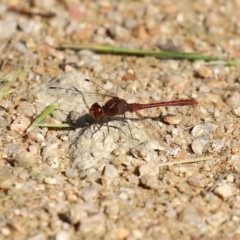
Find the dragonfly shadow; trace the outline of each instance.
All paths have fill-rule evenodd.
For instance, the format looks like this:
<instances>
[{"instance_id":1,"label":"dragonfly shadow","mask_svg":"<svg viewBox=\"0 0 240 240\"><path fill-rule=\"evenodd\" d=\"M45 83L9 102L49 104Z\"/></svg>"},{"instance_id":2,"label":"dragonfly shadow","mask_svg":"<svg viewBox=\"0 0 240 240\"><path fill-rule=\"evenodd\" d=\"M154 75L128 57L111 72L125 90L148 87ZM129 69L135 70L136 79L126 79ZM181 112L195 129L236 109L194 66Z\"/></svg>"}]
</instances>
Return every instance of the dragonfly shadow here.
<instances>
[{"instance_id":1,"label":"dragonfly shadow","mask_svg":"<svg viewBox=\"0 0 240 240\"><path fill-rule=\"evenodd\" d=\"M104 126L107 127L107 133L102 132L104 136L103 141L104 142L108 135L110 131L110 128L119 129L117 130L121 131L125 136L126 134L121 127L118 127L111 124L108 124L114 121L120 121L128 125L127 118L125 117L114 117L101 120L95 120L88 114L84 114L80 116L79 115L79 114L73 111L72 110L69 114L68 119L69 124L75 129L81 129L79 133L77 135L74 141L75 143L79 138L79 137L83 135L85 131L89 129L90 127L94 126L92 136Z\"/></svg>"}]
</instances>

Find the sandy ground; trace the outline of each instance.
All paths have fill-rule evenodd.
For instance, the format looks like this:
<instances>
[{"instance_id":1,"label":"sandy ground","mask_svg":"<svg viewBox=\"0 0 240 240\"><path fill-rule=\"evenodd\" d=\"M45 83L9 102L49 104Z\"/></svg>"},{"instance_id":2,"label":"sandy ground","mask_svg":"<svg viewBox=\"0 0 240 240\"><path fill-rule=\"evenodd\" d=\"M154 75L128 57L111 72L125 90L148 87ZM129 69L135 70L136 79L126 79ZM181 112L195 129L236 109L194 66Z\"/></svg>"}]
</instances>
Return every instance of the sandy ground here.
<instances>
[{"instance_id":1,"label":"sandy ground","mask_svg":"<svg viewBox=\"0 0 240 240\"><path fill-rule=\"evenodd\" d=\"M240 103L240 89L239 66L227 66L219 62L194 61L104 54L98 54L87 50L75 51L67 49L61 50L55 47L64 44L79 44L102 45L147 50L168 50L199 53L232 60L239 59L240 1L166 1L151 0L133 1L47 1L3 1L0 5L0 58L1 92L11 90L11 94L0 98L0 239L58 240L79 239L124 239L128 240L147 239L182 239L186 240L227 239L240 239L240 198L239 194L240 178L240 135L239 131ZM197 106L174 106L142 110L139 114L132 113L93 123L87 109L96 101L102 105L113 96L117 96L129 102L140 102L144 103L182 99L191 99L197 101ZM66 129L43 127L37 127L24 135L26 128L48 105L60 100L58 107L45 121L50 124L75 122L75 128ZM78 88L80 92L63 90L59 87L71 89Z\"/></svg>"}]
</instances>

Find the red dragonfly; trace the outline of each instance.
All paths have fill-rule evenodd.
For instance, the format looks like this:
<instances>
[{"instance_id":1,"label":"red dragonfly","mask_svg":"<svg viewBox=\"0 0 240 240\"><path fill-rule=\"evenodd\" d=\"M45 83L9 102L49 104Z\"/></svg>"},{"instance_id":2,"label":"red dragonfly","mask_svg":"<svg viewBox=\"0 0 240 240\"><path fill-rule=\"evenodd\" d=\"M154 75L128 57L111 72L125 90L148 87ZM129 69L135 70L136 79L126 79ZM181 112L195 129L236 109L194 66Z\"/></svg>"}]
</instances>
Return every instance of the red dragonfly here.
<instances>
[{"instance_id":1,"label":"red dragonfly","mask_svg":"<svg viewBox=\"0 0 240 240\"><path fill-rule=\"evenodd\" d=\"M120 115L124 115L128 112L136 112L145 109L168 106L190 106L198 104L197 100L191 99L183 99L170 101L166 101L151 103L141 104L143 103L128 103L123 99L116 96L110 95L105 95L108 97L112 97L102 106L97 102L96 102L90 107L89 111L89 115L95 120L103 120ZM50 89L61 89L67 91L75 91L81 94L82 95L86 94L85 93L78 89L74 87L72 88L74 89L70 89L59 87L50 87ZM90 82L89 78L84 81ZM97 95L100 93L93 93ZM89 94L93 94L92 92ZM99 95L103 95L105 94L101 94Z\"/></svg>"}]
</instances>

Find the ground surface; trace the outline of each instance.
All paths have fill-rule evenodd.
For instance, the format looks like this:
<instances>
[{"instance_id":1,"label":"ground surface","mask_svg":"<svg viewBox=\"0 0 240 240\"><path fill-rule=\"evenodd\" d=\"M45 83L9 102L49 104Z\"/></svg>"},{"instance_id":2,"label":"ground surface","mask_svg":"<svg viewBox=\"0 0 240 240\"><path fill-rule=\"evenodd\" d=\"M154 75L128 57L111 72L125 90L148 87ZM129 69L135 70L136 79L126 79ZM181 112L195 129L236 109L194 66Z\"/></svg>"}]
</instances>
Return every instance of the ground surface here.
<instances>
[{"instance_id":1,"label":"ground surface","mask_svg":"<svg viewBox=\"0 0 240 240\"><path fill-rule=\"evenodd\" d=\"M99 44L136 49L155 50L159 49L198 53L230 59L239 59L240 42L239 1L166 1L81 1L49 1L25 1L5 1L0 5L1 77L1 90L13 90L12 94L1 98L0 105L0 239L29 239L33 240L50 239L64 240L71 239L212 239L240 239L240 198L239 194L240 178L240 136L239 131L240 103L239 66L225 66L219 63L129 56L101 55L88 51L57 50L53 47L62 44ZM198 106L172 107L141 111L142 116L152 116L145 121L138 121L135 114L127 114L127 120L118 119L108 122L108 126L96 124L85 129L80 126L74 130L35 128L26 135L19 137L30 123L51 103L63 97L61 104L47 120L50 124L65 121L72 109L83 122L87 113L81 96L74 94L67 95L64 91L49 91L49 86L81 88L86 77L92 80L107 89L130 102L145 102L178 99L197 99ZM70 66L58 67L64 62L76 63L77 70ZM191 163L169 165L175 162L182 162L190 159L197 159ZM17 79L12 78L22 69L26 69ZM22 9L45 14L27 14ZM91 105L95 101L91 94L87 94ZM3 86L3 79L10 81ZM89 91L100 91L93 87Z\"/></svg>"}]
</instances>

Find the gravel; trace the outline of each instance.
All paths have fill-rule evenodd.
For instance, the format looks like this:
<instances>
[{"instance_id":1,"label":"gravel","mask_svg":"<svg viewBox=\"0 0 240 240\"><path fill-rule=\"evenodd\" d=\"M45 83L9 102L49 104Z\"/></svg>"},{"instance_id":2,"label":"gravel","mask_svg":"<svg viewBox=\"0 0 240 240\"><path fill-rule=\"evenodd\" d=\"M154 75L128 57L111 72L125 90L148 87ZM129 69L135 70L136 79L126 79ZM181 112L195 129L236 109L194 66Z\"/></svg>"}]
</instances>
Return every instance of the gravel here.
<instances>
[{"instance_id":1,"label":"gravel","mask_svg":"<svg viewBox=\"0 0 240 240\"><path fill-rule=\"evenodd\" d=\"M9 7L9 2L5 0L0 4L1 54L1 89L13 91L8 96L0 96L0 205L0 239L97 239L239 239L240 232L239 195L240 152L239 139L240 94L239 67L213 62L116 55L98 54L88 50L64 50L56 47L62 44L104 45L134 49L154 50L158 49L200 53L233 60L238 58L240 24L238 20L240 6L237 1L194 1L185 0L180 2L162 1L67 1L33 1L24 5L19 1L14 2L15 9ZM139 111L145 118L140 121L138 114L128 113L105 122L93 122L89 115L89 108L95 101L102 105L107 101L106 96L96 96L93 92L105 93L123 98L128 102L149 102L179 99L194 99L199 102L197 106L167 107ZM27 134L27 128L45 108L58 100L58 107L45 121L49 124L67 122L75 125L68 129L37 127ZM59 88L72 89L76 87L81 92L67 91ZM15 74L24 68L28 69L15 78ZM94 82L90 85L86 78Z\"/></svg>"}]
</instances>

